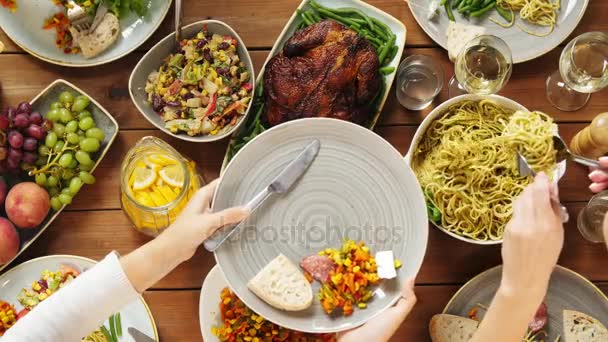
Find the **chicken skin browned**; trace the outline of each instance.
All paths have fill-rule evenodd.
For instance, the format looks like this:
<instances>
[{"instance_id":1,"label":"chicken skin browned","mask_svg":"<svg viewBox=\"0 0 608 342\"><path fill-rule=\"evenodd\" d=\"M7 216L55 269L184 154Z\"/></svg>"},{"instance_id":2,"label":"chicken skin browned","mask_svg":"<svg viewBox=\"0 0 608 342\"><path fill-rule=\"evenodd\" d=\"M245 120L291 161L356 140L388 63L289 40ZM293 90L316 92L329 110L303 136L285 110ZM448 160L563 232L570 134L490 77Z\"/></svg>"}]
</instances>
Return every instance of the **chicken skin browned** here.
<instances>
[{"instance_id":1,"label":"chicken skin browned","mask_svg":"<svg viewBox=\"0 0 608 342\"><path fill-rule=\"evenodd\" d=\"M267 63L264 75L264 91L266 98L266 108L263 120L271 127L286 121L308 117L325 117L342 119L364 125L372 114L371 104L381 87L378 55L374 47L363 37L339 23L329 20L325 20L297 32L285 43L283 51L275 56Z\"/></svg>"}]
</instances>

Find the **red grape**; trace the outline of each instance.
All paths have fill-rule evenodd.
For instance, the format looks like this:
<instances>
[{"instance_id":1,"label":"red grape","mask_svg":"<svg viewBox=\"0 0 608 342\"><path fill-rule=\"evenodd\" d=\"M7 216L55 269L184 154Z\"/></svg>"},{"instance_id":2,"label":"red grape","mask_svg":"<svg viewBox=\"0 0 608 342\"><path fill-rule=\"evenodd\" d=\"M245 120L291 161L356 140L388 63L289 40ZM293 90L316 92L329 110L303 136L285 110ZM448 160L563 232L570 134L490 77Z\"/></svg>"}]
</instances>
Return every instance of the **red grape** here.
<instances>
[{"instance_id":1,"label":"red grape","mask_svg":"<svg viewBox=\"0 0 608 342\"><path fill-rule=\"evenodd\" d=\"M8 153L8 149L5 147L0 147L0 161L4 161L7 157Z\"/></svg>"},{"instance_id":2,"label":"red grape","mask_svg":"<svg viewBox=\"0 0 608 342\"><path fill-rule=\"evenodd\" d=\"M27 115L23 113L19 113L14 117L13 122L14 126L18 128L25 128L30 124L29 119Z\"/></svg>"},{"instance_id":3,"label":"red grape","mask_svg":"<svg viewBox=\"0 0 608 342\"><path fill-rule=\"evenodd\" d=\"M27 135L34 138L38 140L42 140L45 137L46 133L41 127L35 124L31 124L26 130Z\"/></svg>"},{"instance_id":4,"label":"red grape","mask_svg":"<svg viewBox=\"0 0 608 342\"><path fill-rule=\"evenodd\" d=\"M29 164L33 164L37 161L38 157L37 153L33 152L25 152L23 155L22 161L25 163Z\"/></svg>"},{"instance_id":5,"label":"red grape","mask_svg":"<svg viewBox=\"0 0 608 342\"><path fill-rule=\"evenodd\" d=\"M16 109L13 107L8 107L6 110L6 116L11 120L15 117L16 113Z\"/></svg>"},{"instance_id":6,"label":"red grape","mask_svg":"<svg viewBox=\"0 0 608 342\"><path fill-rule=\"evenodd\" d=\"M28 115L32 113L32 105L28 102L22 102L18 105L17 110L18 113L23 113L28 114Z\"/></svg>"},{"instance_id":7,"label":"red grape","mask_svg":"<svg viewBox=\"0 0 608 342\"><path fill-rule=\"evenodd\" d=\"M16 161L13 159L10 158L10 156L8 160L7 158L7 166L9 170L15 171L19 169L19 167L20 161Z\"/></svg>"},{"instance_id":8,"label":"red grape","mask_svg":"<svg viewBox=\"0 0 608 342\"><path fill-rule=\"evenodd\" d=\"M38 146L38 142L37 138L33 137L26 137L23 144L23 149L26 151L36 151Z\"/></svg>"},{"instance_id":9,"label":"red grape","mask_svg":"<svg viewBox=\"0 0 608 342\"><path fill-rule=\"evenodd\" d=\"M17 167L22 158L23 154L21 150L12 148L9 148L8 158L9 162L11 161L17 164Z\"/></svg>"},{"instance_id":10,"label":"red grape","mask_svg":"<svg viewBox=\"0 0 608 342\"><path fill-rule=\"evenodd\" d=\"M41 126L45 131L49 131L53 128L53 124L52 121L48 120L49 119L44 118Z\"/></svg>"},{"instance_id":11,"label":"red grape","mask_svg":"<svg viewBox=\"0 0 608 342\"><path fill-rule=\"evenodd\" d=\"M43 123L43 119L42 115L38 112L33 112L30 116L30 122L37 125L41 125Z\"/></svg>"},{"instance_id":12,"label":"red grape","mask_svg":"<svg viewBox=\"0 0 608 342\"><path fill-rule=\"evenodd\" d=\"M7 116L0 116L0 129L1 129L5 130L9 128L10 124L10 121Z\"/></svg>"},{"instance_id":13,"label":"red grape","mask_svg":"<svg viewBox=\"0 0 608 342\"><path fill-rule=\"evenodd\" d=\"M23 146L24 140L23 135L19 132L15 130L13 130L9 132L8 136L8 140L11 147L17 149L21 148Z\"/></svg>"}]
</instances>

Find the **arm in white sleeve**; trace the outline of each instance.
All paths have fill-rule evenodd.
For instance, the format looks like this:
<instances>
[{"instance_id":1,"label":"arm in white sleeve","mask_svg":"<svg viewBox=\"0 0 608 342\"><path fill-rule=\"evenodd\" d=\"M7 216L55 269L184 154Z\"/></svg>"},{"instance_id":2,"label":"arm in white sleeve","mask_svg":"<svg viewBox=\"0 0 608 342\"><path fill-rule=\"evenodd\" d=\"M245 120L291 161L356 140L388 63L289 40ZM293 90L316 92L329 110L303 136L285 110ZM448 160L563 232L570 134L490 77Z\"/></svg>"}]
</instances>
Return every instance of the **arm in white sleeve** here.
<instances>
[{"instance_id":1,"label":"arm in white sleeve","mask_svg":"<svg viewBox=\"0 0 608 342\"><path fill-rule=\"evenodd\" d=\"M21 319L2 337L2 341L29 342L79 341L102 325L104 321L130 303L139 299L139 294L133 287L123 269L116 253L111 253L99 263L89 270L83 273L63 288L36 306L31 312Z\"/></svg>"}]
</instances>

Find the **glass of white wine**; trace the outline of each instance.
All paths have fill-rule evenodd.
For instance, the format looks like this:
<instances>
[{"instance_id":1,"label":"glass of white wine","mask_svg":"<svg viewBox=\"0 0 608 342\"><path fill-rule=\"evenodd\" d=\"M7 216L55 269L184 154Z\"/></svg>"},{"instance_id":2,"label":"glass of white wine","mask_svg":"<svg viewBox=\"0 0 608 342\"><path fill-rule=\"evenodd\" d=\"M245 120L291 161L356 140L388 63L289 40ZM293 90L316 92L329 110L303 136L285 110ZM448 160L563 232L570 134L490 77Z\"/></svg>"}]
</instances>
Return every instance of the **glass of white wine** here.
<instances>
[{"instance_id":1,"label":"glass of white wine","mask_svg":"<svg viewBox=\"0 0 608 342\"><path fill-rule=\"evenodd\" d=\"M608 85L608 34L603 32L589 32L581 35L572 40L564 49L560 57L559 70L551 74L546 81L546 93L549 100L554 106L563 111L575 111L583 107L589 100L590 94L601 90Z\"/></svg>"},{"instance_id":2,"label":"glass of white wine","mask_svg":"<svg viewBox=\"0 0 608 342\"><path fill-rule=\"evenodd\" d=\"M455 63L455 75L450 82L449 89L449 96L452 97L468 93L485 95L494 94L498 92L506 85L510 78L512 73L512 54L508 45L501 38L491 35L483 35L473 39L466 44L460 52Z\"/></svg>"}]
</instances>

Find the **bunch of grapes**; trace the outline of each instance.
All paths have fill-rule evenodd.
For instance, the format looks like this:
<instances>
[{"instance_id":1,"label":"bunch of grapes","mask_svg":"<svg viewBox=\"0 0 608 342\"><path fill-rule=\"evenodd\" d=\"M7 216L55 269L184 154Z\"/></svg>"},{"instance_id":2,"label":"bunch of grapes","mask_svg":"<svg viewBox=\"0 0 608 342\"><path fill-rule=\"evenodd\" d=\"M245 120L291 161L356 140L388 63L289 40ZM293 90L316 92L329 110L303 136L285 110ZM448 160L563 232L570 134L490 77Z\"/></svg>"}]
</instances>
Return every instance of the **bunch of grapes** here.
<instances>
[{"instance_id":1,"label":"bunch of grapes","mask_svg":"<svg viewBox=\"0 0 608 342\"><path fill-rule=\"evenodd\" d=\"M56 211L71 203L73 198L79 191L84 184L93 184L95 179L90 172L95 163L91 155L98 151L104 138L103 130L97 128L91 113L87 109L90 103L90 99L82 95L75 96L66 90L60 94L59 101L53 103L45 118L52 122L52 128L47 134L43 144L38 147L38 158L36 162L37 168L30 171L30 175L34 176L37 184L47 189L51 199L51 207Z\"/></svg>"},{"instance_id":2,"label":"bunch of grapes","mask_svg":"<svg viewBox=\"0 0 608 342\"><path fill-rule=\"evenodd\" d=\"M9 171L13 173L17 173L21 170L27 170L32 169L38 158L37 150L39 145L45 138L48 130L52 125L49 121L43 118L39 112L33 112L31 103L25 102L21 102L17 108L9 107L0 114L0 128L3 132L0 141L0 169Z\"/></svg>"}]
</instances>

